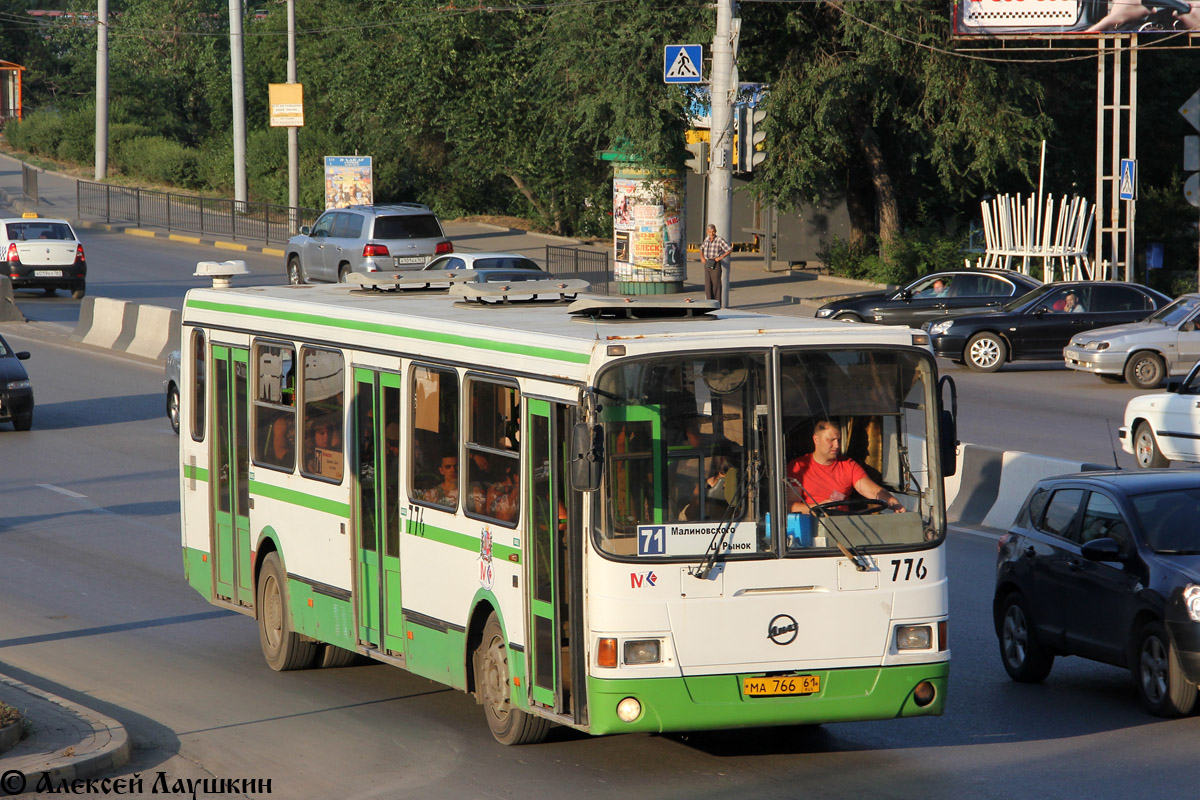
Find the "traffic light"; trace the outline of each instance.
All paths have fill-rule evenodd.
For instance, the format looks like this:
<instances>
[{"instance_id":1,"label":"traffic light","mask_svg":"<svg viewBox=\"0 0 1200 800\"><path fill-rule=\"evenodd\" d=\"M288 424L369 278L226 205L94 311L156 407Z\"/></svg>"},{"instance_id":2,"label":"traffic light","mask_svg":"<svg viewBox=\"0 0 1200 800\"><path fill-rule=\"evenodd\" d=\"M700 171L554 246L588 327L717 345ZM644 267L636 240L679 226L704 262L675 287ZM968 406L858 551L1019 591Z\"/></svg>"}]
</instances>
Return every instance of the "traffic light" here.
<instances>
[{"instance_id":1,"label":"traffic light","mask_svg":"<svg viewBox=\"0 0 1200 800\"><path fill-rule=\"evenodd\" d=\"M767 114L765 110L754 108L746 108L741 116L744 129L739 131L739 171L746 172L751 172L754 167L766 159L767 153L760 148L766 137L765 131L761 129L761 124L766 118Z\"/></svg>"},{"instance_id":2,"label":"traffic light","mask_svg":"<svg viewBox=\"0 0 1200 800\"><path fill-rule=\"evenodd\" d=\"M685 145L691 156L685 160L685 166L694 172L701 175L706 174L708 170L709 154L709 142L705 141L698 141L696 142L688 142Z\"/></svg>"}]
</instances>

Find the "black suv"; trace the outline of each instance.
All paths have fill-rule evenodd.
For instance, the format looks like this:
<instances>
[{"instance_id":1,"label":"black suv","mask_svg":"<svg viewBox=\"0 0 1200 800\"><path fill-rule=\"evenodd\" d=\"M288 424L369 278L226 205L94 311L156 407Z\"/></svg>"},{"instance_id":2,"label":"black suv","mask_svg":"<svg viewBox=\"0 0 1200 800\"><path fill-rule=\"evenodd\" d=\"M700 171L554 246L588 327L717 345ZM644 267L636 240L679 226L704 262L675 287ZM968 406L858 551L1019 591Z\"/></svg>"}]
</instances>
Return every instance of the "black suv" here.
<instances>
[{"instance_id":1,"label":"black suv","mask_svg":"<svg viewBox=\"0 0 1200 800\"><path fill-rule=\"evenodd\" d=\"M1043 479L1036 484L1008 533L999 539L997 577L993 605L995 629L1005 670L1017 682L1039 682L1049 675L1055 656L1077 655L1131 670L1137 694L1148 711L1161 717L1189 714L1196 705L1200 666L1200 528L1200 470L1149 470L1092 472Z\"/></svg>"},{"instance_id":2,"label":"black suv","mask_svg":"<svg viewBox=\"0 0 1200 800\"><path fill-rule=\"evenodd\" d=\"M344 282L349 272L370 273L422 269L433 257L453 252L453 245L445 236L440 221L427 205L412 203L361 205L327 210L311 227L303 226L300 234L289 240L285 254L287 276L291 284L302 284L311 280Z\"/></svg>"}]
</instances>

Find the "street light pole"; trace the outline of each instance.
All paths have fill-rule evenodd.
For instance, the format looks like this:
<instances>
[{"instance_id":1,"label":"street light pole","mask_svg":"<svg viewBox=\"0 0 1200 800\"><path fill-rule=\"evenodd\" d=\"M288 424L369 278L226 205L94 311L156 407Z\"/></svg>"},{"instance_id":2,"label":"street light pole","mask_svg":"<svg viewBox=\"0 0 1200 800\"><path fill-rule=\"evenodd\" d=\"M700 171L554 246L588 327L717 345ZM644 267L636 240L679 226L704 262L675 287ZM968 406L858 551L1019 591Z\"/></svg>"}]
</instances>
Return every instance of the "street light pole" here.
<instances>
[{"instance_id":1,"label":"street light pole","mask_svg":"<svg viewBox=\"0 0 1200 800\"><path fill-rule=\"evenodd\" d=\"M100 183L106 178L108 153L108 0L98 0L97 15L96 105L94 171L94 179Z\"/></svg>"},{"instance_id":2,"label":"street light pole","mask_svg":"<svg viewBox=\"0 0 1200 800\"><path fill-rule=\"evenodd\" d=\"M287 129L288 143L288 200L290 220L289 231L296 234L298 227L297 221L299 203L298 184L299 161L298 152L298 127L290 125ZM288 26L287 47L288 52L287 65L287 83L297 84L295 0L287 0L287 22Z\"/></svg>"},{"instance_id":3,"label":"street light pole","mask_svg":"<svg viewBox=\"0 0 1200 800\"><path fill-rule=\"evenodd\" d=\"M715 33L712 46L713 56L710 89L710 153L711 163L708 175L708 223L716 226L718 233L732 243L732 162L733 140L732 119L733 99L738 87L733 79L734 61L732 28L733 0L718 0ZM721 307L729 305L729 270L722 270Z\"/></svg>"},{"instance_id":4,"label":"street light pole","mask_svg":"<svg viewBox=\"0 0 1200 800\"><path fill-rule=\"evenodd\" d=\"M239 206L247 200L246 153L245 86L243 53L244 41L242 0L229 0L231 65L232 87L232 107L234 163L234 187L235 201Z\"/></svg>"}]
</instances>

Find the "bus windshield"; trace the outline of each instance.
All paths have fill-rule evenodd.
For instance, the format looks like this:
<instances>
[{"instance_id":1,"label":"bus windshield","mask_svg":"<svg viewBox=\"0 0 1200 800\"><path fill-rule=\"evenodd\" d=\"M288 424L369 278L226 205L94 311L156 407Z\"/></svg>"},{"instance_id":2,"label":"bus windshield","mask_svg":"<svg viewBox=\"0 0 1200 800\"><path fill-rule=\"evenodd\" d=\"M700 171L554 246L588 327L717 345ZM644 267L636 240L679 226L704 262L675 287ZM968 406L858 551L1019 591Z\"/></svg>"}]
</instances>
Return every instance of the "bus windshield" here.
<instances>
[{"instance_id":1,"label":"bus windshield","mask_svg":"<svg viewBox=\"0 0 1200 800\"><path fill-rule=\"evenodd\" d=\"M601 374L598 385L605 438L604 524L597 533L601 550L611 555L695 559L720 538L723 556L764 557L810 553L843 545L869 549L926 546L942 536L941 510L928 488L940 484L940 475L929 475L928 435L934 404L931 358L915 351L895 349L785 349L780 350L776 377L771 352L677 354L622 362ZM826 504L811 512L792 513L796 493L787 479L796 460L813 452L817 424L835 427L840 435L840 459L851 459L874 484L886 488L910 513L891 513L851 492L844 504ZM778 532L772 525L773 512L786 521ZM787 547L775 544L782 535Z\"/></svg>"}]
</instances>

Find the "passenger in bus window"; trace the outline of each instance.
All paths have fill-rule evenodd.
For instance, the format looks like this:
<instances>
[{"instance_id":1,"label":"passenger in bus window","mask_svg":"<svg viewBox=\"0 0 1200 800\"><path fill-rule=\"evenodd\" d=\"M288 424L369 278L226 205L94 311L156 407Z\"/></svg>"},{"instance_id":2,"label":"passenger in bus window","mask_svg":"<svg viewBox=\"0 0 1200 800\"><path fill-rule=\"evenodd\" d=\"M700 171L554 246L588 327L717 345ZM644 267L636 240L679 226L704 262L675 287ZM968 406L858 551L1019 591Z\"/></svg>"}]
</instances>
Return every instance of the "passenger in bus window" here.
<instances>
[{"instance_id":1,"label":"passenger in bus window","mask_svg":"<svg viewBox=\"0 0 1200 800\"><path fill-rule=\"evenodd\" d=\"M809 514L812 506L824 503L833 503L849 498L852 490L865 498L883 501L891 511L904 512L905 508L890 492L871 479L859 463L841 454L841 428L829 419L818 419L814 425L813 437L814 451L793 460L788 467L787 478L791 499L789 511Z\"/></svg>"},{"instance_id":2,"label":"passenger in bus window","mask_svg":"<svg viewBox=\"0 0 1200 800\"><path fill-rule=\"evenodd\" d=\"M442 457L439 472L442 478L442 482L426 492L423 499L433 504L450 508L456 507L458 502L458 460L456 456L451 455Z\"/></svg>"},{"instance_id":3,"label":"passenger in bus window","mask_svg":"<svg viewBox=\"0 0 1200 800\"><path fill-rule=\"evenodd\" d=\"M488 490L487 497L487 510L486 515L496 519L508 522L512 522L517 519L519 496L515 466L506 459L502 468L504 473L502 478L491 485Z\"/></svg>"},{"instance_id":4,"label":"passenger in bus window","mask_svg":"<svg viewBox=\"0 0 1200 800\"><path fill-rule=\"evenodd\" d=\"M267 460L276 465L290 468L294 461L295 441L295 433L294 422L291 416L285 414L276 418L272 424L269 434L269 446L267 456Z\"/></svg>"}]
</instances>

